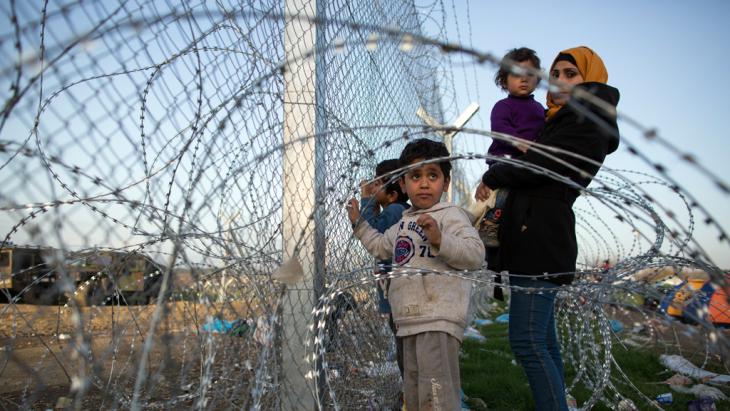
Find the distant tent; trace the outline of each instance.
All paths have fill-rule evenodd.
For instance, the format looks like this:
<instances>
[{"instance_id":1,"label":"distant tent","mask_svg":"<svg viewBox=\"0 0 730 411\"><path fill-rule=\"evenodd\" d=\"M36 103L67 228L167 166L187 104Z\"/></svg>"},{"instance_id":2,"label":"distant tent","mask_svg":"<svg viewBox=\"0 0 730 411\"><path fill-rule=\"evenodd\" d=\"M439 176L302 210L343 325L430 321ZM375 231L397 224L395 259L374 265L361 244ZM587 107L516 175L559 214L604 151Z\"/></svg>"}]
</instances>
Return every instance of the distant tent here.
<instances>
[{"instance_id":1,"label":"distant tent","mask_svg":"<svg viewBox=\"0 0 730 411\"><path fill-rule=\"evenodd\" d=\"M660 306L661 310L674 317L681 318L691 321L696 321L701 318L714 324L730 326L730 306L726 290L721 287L713 286L708 280L708 275L702 271L703 275L690 276L678 285L665 297Z\"/></svg>"},{"instance_id":2,"label":"distant tent","mask_svg":"<svg viewBox=\"0 0 730 411\"><path fill-rule=\"evenodd\" d=\"M660 267L652 267L643 269L638 271L632 276L635 281L642 281L648 283L656 283L667 279L676 275L676 271L674 267L670 266L664 266Z\"/></svg>"}]
</instances>

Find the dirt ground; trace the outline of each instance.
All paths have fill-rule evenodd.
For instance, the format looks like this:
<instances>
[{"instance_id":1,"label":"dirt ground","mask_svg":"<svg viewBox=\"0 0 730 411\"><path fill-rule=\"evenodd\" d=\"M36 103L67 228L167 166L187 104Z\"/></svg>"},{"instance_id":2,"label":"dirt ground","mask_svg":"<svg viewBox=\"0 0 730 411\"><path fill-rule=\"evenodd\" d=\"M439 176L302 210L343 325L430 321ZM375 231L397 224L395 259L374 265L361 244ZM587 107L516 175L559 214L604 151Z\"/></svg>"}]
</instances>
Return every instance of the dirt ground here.
<instances>
[{"instance_id":1,"label":"dirt ground","mask_svg":"<svg viewBox=\"0 0 730 411\"><path fill-rule=\"evenodd\" d=\"M244 302L205 305L188 302L170 302L161 307L161 318L151 339L146 342L156 305L83 307L79 309L59 306L0 305L0 409L45 409L54 407L89 409L128 407L140 375L144 375L140 401L148 409L192 406L202 396L196 392L203 377L210 388L209 397L222 401L235 401L234 396L214 390L236 388L240 392L248 392L247 386L252 379L259 349L252 338L200 332L207 319L214 316L228 320L251 318L259 314ZM229 384L219 384L224 380L232 377L238 380ZM147 366L142 374L138 370L143 362ZM73 404L73 398L78 398L81 403ZM144 350L145 344L149 344L150 350Z\"/></svg>"},{"instance_id":2,"label":"dirt ground","mask_svg":"<svg viewBox=\"0 0 730 411\"><path fill-rule=\"evenodd\" d=\"M121 306L97 306L76 308L60 306L48 306L21 304L0 304L0 345L5 345L6 339L35 336L57 336L81 330L86 333L110 333L114 330L131 327L138 328L141 333L148 330L151 318L157 306L153 305ZM258 314L245 302L233 302L225 304L198 304L186 301L165 303L162 324L163 330L172 332L198 329L208 316L220 316L224 318L248 318L248 316Z\"/></svg>"},{"instance_id":3,"label":"dirt ground","mask_svg":"<svg viewBox=\"0 0 730 411\"><path fill-rule=\"evenodd\" d=\"M20 305L0 305L0 409L53 409L58 405L70 409L129 409L139 377L142 355L155 306L117 306L85 307L78 310L55 306ZM237 336L199 332L209 315L224 319L257 318L261 313L244 303L206 305L172 301L164 306L164 314L151 340L151 349L147 351L145 375L140 403L144 409L171 409L194 408L204 400L205 409L249 409L252 395L252 384L256 381L268 391L261 400L263 405L277 400L276 365L278 358L268 358L260 363L261 347L252 336ZM339 373L332 381L338 386L337 397L339 402L360 409L367 406L374 387L395 397L400 393L399 385L393 383L398 370L383 375L374 383L373 370L384 358L386 349L375 335L382 330L362 325L384 325L374 310L365 310L372 318L359 318L351 310L340 321L339 329L352 329L354 333L342 333L337 340L348 348L339 347L336 355L329 351L326 358ZM90 386L78 387L78 381L90 381ZM255 374L263 368L267 375ZM262 405L262 410L276 407ZM204 385L208 392L200 393Z\"/></svg>"},{"instance_id":4,"label":"dirt ground","mask_svg":"<svg viewBox=\"0 0 730 411\"><path fill-rule=\"evenodd\" d=\"M206 409L247 408L260 350L253 338L200 332L209 317L225 319L254 319L261 314L247 303L201 304L181 301L167 303L161 307L161 319L149 342L151 348L146 351L144 373L139 372L145 346L156 305L83 307L78 309L68 307L0 304L0 409L54 409L58 404L63 408L94 409L129 408L140 375L144 375L139 401L145 409L192 408L204 400ZM675 321L667 322L654 315L644 317L636 312L616 309L607 311L609 318L619 319L625 325L624 336L639 324L645 326L636 334L645 336L648 345L664 347L667 353L681 354L699 364L709 351L710 362L725 362L725 367L730 366L730 356L709 345L701 327ZM373 382L366 374L367 364L355 364L356 360L371 360L376 363L384 348L374 346L372 355L363 356L361 345L350 350L361 354L352 358L325 358L341 375L330 383L348 382L338 388L338 401L357 405ZM730 339L730 330L718 330L720 340L727 344ZM369 335L378 330L362 330L365 340L373 340ZM392 375L388 374L379 386L386 387ZM342 327L359 329L345 320ZM200 393L200 386L208 387L206 393ZM368 319L367 324L377 324L376 320ZM89 386L79 385L88 380Z\"/></svg>"}]
</instances>

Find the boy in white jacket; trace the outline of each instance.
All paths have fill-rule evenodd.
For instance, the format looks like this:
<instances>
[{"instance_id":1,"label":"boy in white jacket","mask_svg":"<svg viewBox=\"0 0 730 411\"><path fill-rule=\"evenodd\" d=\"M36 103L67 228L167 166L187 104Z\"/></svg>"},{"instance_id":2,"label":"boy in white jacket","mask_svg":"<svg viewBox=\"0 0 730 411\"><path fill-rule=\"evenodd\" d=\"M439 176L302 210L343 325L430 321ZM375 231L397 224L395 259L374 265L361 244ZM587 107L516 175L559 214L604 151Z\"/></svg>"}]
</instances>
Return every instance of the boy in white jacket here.
<instances>
[{"instance_id":1,"label":"boy in white jacket","mask_svg":"<svg viewBox=\"0 0 730 411\"><path fill-rule=\"evenodd\" d=\"M439 273L479 269L484 261L484 247L476 230L464 210L450 203L441 202L441 196L449 187L451 165L448 160L430 161L448 157L449 153L443 143L425 139L411 141L404 149L399 159L399 165L408 169L399 181L403 190L408 194L412 207L405 211L400 221L382 234L361 219L357 200L352 199L348 205L348 213L356 236L370 253L379 259L392 259L395 272L422 272L422 274L399 277L392 279L389 294L398 337L403 337L404 353L404 397L408 410L460 410L460 382L458 358L459 349L466 323L471 287L470 281Z\"/></svg>"}]
</instances>

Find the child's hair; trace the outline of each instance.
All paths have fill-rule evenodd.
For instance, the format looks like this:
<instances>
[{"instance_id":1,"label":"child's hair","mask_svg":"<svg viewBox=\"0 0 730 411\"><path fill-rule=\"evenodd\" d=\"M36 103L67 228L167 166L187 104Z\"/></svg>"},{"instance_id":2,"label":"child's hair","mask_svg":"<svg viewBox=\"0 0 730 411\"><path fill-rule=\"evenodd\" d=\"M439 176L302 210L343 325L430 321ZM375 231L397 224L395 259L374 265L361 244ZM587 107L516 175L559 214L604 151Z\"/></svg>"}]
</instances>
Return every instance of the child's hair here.
<instances>
[{"instance_id":1,"label":"child's hair","mask_svg":"<svg viewBox=\"0 0 730 411\"><path fill-rule=\"evenodd\" d=\"M444 143L424 138L421 138L408 143L401 153L399 160L400 167L405 167L412 164L416 160L428 160L443 157L449 157L450 154ZM447 160L443 160L438 163L445 177L450 179L451 163Z\"/></svg>"},{"instance_id":2,"label":"child's hair","mask_svg":"<svg viewBox=\"0 0 730 411\"><path fill-rule=\"evenodd\" d=\"M540 70L540 60L535 51L529 48L522 47L512 49L503 57L500 64L500 68L495 75L494 80L495 84L503 90L507 90L507 78L511 71L512 64L528 61L534 65L535 69ZM538 75L537 82L539 85L540 79Z\"/></svg>"},{"instance_id":3,"label":"child's hair","mask_svg":"<svg viewBox=\"0 0 730 411\"><path fill-rule=\"evenodd\" d=\"M384 189L386 193L390 193L394 192L397 193L397 202L405 202L409 200L408 195L403 192L395 175L390 175L384 178L384 182L391 181L389 184L385 185ZM389 159L381 162L377 165L375 171L376 177L379 177L396 170L400 168L398 159Z\"/></svg>"}]
</instances>

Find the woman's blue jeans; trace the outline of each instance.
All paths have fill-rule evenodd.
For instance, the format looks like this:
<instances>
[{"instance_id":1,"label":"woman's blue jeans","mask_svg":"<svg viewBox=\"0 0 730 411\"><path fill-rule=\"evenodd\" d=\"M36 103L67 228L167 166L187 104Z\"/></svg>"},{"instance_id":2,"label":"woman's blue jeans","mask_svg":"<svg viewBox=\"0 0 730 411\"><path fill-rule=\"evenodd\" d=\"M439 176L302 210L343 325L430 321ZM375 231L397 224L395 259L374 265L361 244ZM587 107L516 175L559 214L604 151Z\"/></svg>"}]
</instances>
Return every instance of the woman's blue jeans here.
<instances>
[{"instance_id":1,"label":"woman's blue jeans","mask_svg":"<svg viewBox=\"0 0 730 411\"><path fill-rule=\"evenodd\" d=\"M510 277L510 285L540 289L541 293L510 289L509 338L511 348L515 357L525 370L533 396L537 410L556 410L567 411L563 366L556 332L554 304L558 285L540 279Z\"/></svg>"}]
</instances>

